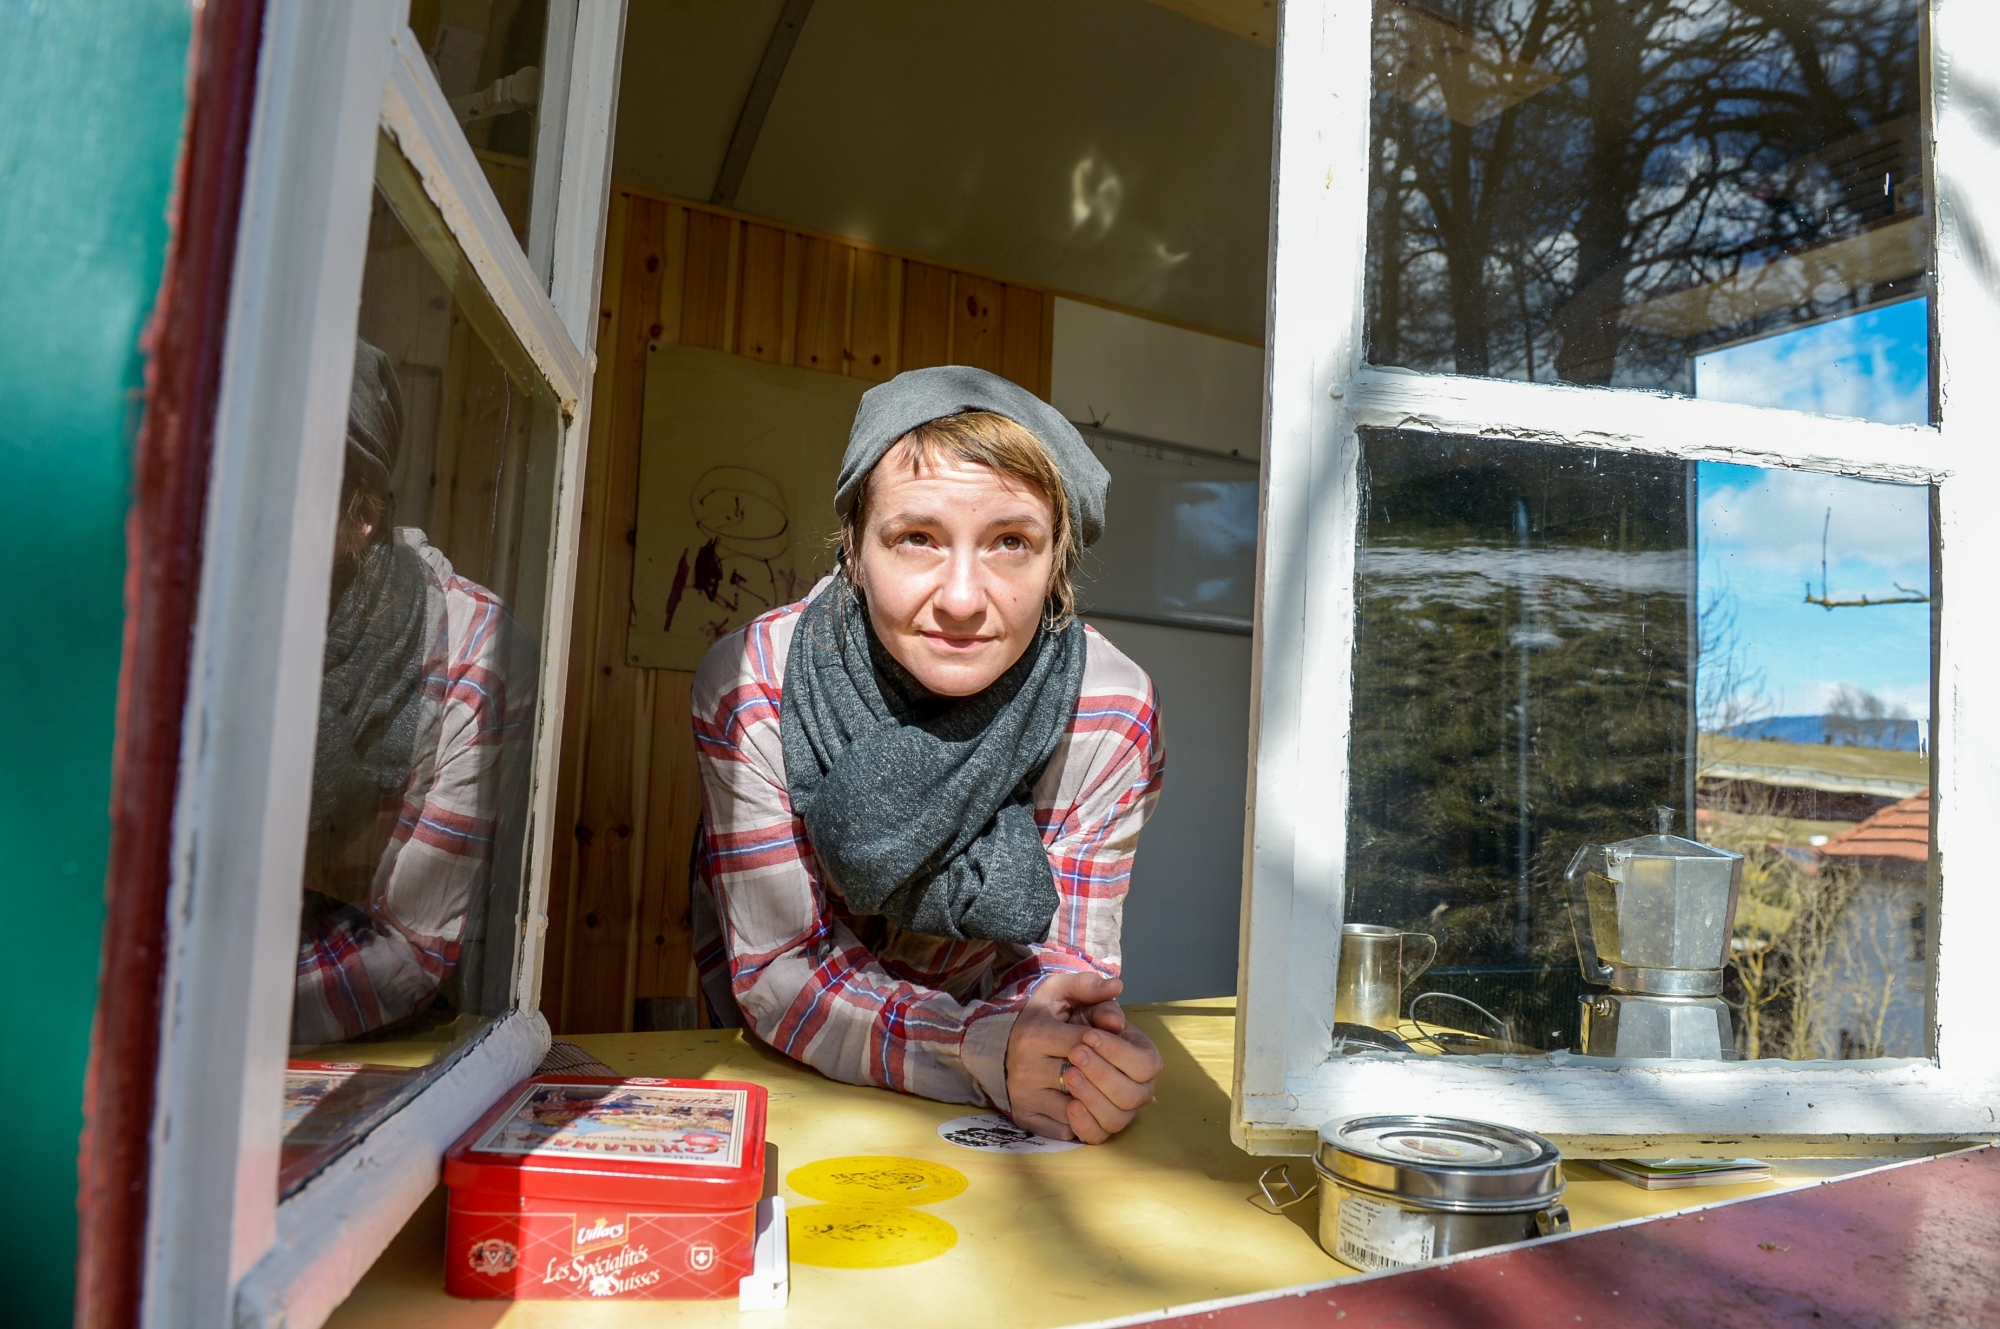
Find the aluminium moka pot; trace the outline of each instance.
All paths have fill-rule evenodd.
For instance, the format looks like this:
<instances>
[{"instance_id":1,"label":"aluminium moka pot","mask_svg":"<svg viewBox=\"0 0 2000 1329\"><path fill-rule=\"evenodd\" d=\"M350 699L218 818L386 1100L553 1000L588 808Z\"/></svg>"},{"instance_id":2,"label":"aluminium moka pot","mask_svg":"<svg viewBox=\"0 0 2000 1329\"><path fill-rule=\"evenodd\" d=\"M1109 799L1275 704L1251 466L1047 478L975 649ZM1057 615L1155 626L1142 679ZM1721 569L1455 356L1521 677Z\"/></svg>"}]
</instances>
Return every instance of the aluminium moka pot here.
<instances>
[{"instance_id":1,"label":"aluminium moka pot","mask_svg":"<svg viewBox=\"0 0 2000 1329\"><path fill-rule=\"evenodd\" d=\"M1743 856L1670 834L1671 809L1656 810L1657 833L1605 845L1585 845L1567 871L1570 916L1584 979L1610 990L1582 996L1582 1053L1602 1057L1721 1059L1735 1047L1730 1013L1721 995L1740 889Z\"/></svg>"}]
</instances>

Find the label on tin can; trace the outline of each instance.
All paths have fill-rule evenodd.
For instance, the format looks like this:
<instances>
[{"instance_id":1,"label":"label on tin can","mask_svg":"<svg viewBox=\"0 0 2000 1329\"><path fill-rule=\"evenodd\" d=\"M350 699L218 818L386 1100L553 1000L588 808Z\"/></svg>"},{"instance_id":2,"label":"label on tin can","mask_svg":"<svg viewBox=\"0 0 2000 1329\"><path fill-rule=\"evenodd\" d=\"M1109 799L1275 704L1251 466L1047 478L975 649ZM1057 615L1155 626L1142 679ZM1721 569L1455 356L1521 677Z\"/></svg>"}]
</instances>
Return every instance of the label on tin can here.
<instances>
[{"instance_id":1,"label":"label on tin can","mask_svg":"<svg viewBox=\"0 0 2000 1329\"><path fill-rule=\"evenodd\" d=\"M1337 1221L1335 1258L1357 1269L1374 1270L1424 1262L1433 1257L1434 1224L1426 1214L1405 1211L1396 1206L1349 1194L1340 1199Z\"/></svg>"},{"instance_id":2,"label":"label on tin can","mask_svg":"<svg viewBox=\"0 0 2000 1329\"><path fill-rule=\"evenodd\" d=\"M507 1154L636 1157L653 1161L732 1168L741 1166L745 1090L657 1085L628 1081L621 1083L531 1083L510 1112L497 1121L472 1147L477 1152Z\"/></svg>"}]
</instances>

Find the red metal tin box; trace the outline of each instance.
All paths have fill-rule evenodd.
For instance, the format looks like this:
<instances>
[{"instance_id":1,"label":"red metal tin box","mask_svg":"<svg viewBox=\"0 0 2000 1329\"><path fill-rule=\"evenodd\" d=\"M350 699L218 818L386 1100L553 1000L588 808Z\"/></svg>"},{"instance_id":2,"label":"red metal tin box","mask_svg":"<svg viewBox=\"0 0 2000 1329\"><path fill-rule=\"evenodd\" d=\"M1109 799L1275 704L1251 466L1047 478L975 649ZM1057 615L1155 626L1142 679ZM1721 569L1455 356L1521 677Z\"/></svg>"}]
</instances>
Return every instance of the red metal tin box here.
<instances>
[{"instance_id":1,"label":"red metal tin box","mask_svg":"<svg viewBox=\"0 0 2000 1329\"><path fill-rule=\"evenodd\" d=\"M534 1299L603 1298L644 1299L736 1296L739 1280L752 1272L756 1207L763 1190L767 1095L763 1087L741 1082L543 1075L517 1085L446 1153L444 1180L449 1189L446 1290L459 1297Z\"/></svg>"}]
</instances>

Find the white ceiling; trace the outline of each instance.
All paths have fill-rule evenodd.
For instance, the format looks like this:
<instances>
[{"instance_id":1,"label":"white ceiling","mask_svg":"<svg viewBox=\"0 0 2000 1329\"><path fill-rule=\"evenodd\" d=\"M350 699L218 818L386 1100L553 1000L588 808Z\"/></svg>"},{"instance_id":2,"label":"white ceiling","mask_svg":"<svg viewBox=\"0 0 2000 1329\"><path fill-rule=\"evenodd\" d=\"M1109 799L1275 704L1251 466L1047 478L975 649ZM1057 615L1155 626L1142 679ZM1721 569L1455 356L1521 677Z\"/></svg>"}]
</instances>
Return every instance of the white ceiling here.
<instances>
[{"instance_id":1,"label":"white ceiling","mask_svg":"<svg viewBox=\"0 0 2000 1329\"><path fill-rule=\"evenodd\" d=\"M1265 47L1142 0L816 0L799 39L736 199L743 210L1111 301L1253 338L1263 336L1274 62ZM614 172L620 182L697 199L707 199L782 0L631 0Z\"/></svg>"}]
</instances>

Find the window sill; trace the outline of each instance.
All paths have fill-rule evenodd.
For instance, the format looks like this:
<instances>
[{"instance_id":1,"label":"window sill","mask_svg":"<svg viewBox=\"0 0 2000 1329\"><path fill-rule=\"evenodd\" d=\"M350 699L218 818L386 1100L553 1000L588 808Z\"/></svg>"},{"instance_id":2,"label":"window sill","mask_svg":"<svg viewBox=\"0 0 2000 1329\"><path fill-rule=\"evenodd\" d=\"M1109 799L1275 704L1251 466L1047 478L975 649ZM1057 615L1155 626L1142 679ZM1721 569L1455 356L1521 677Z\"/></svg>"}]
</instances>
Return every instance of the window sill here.
<instances>
[{"instance_id":1,"label":"window sill","mask_svg":"<svg viewBox=\"0 0 2000 1329\"><path fill-rule=\"evenodd\" d=\"M278 1208L275 1244L237 1285L234 1320L239 1329L266 1326L302 1329L321 1323L358 1282L439 1182L443 1151L510 1087L533 1072L548 1050L552 1036L541 1014L516 1012L501 1020L418 1096L346 1152Z\"/></svg>"}]
</instances>

